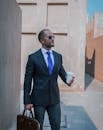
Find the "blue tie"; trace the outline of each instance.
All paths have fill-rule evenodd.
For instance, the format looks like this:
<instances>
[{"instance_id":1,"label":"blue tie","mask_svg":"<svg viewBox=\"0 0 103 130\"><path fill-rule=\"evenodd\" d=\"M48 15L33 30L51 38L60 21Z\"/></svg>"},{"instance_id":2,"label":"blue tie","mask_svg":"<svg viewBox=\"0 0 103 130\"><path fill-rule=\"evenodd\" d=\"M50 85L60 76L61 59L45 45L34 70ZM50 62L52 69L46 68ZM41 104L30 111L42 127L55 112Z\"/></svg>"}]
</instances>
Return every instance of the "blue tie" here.
<instances>
[{"instance_id":1,"label":"blue tie","mask_svg":"<svg viewBox=\"0 0 103 130\"><path fill-rule=\"evenodd\" d=\"M53 66L53 64L50 54L49 50L47 53L48 57L47 58L48 62L48 66L49 74L52 74Z\"/></svg>"}]
</instances>

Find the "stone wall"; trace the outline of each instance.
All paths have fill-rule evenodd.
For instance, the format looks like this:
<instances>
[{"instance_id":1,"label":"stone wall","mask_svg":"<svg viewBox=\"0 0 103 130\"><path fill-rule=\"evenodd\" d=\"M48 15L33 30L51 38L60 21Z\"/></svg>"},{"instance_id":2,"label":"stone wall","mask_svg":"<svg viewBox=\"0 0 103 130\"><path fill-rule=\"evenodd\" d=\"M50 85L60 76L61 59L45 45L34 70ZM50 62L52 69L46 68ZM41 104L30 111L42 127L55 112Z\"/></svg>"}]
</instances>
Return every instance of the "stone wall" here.
<instances>
[{"instance_id":1,"label":"stone wall","mask_svg":"<svg viewBox=\"0 0 103 130\"><path fill-rule=\"evenodd\" d=\"M19 111L19 107L20 89L20 76L21 58L21 43L20 45L21 39L21 11L17 4L15 0L0 0L0 130L8 130L8 128L16 117L17 113Z\"/></svg>"}]
</instances>

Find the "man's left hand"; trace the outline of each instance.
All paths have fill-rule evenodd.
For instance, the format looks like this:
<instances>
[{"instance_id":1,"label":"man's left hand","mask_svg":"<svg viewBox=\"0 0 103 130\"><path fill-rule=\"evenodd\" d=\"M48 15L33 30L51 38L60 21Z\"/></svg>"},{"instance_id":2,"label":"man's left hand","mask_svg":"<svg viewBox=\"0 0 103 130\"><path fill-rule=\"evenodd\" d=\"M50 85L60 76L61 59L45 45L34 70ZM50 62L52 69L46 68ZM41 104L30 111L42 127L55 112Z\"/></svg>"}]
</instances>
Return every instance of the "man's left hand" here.
<instances>
[{"instance_id":1,"label":"man's left hand","mask_svg":"<svg viewBox=\"0 0 103 130\"><path fill-rule=\"evenodd\" d=\"M68 83L66 84L70 87L74 81L74 77L75 78L74 76L71 81Z\"/></svg>"}]
</instances>

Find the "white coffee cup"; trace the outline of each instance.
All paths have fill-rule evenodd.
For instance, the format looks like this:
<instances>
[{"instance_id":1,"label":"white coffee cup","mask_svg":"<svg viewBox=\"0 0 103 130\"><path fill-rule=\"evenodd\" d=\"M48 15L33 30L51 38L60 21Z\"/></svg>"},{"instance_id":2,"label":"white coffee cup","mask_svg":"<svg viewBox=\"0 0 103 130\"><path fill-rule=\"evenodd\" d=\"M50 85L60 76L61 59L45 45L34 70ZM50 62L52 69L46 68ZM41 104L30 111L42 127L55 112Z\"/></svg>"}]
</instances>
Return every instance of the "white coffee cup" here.
<instances>
[{"instance_id":1,"label":"white coffee cup","mask_svg":"<svg viewBox=\"0 0 103 130\"><path fill-rule=\"evenodd\" d=\"M66 78L66 82L69 83L70 83L73 78L74 77L75 77L74 73L72 72L67 72Z\"/></svg>"}]
</instances>

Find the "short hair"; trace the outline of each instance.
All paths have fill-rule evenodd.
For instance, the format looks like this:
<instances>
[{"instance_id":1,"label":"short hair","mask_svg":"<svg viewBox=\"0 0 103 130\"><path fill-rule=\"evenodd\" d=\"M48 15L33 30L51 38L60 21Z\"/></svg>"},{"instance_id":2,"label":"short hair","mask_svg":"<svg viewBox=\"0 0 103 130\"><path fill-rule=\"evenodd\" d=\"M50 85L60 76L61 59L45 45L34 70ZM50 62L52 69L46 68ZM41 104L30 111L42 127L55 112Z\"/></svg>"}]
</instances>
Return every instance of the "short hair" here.
<instances>
[{"instance_id":1,"label":"short hair","mask_svg":"<svg viewBox=\"0 0 103 130\"><path fill-rule=\"evenodd\" d=\"M40 31L38 35L38 39L41 43L41 39L43 39L45 35L45 31L51 31L48 29L44 29Z\"/></svg>"}]
</instances>

